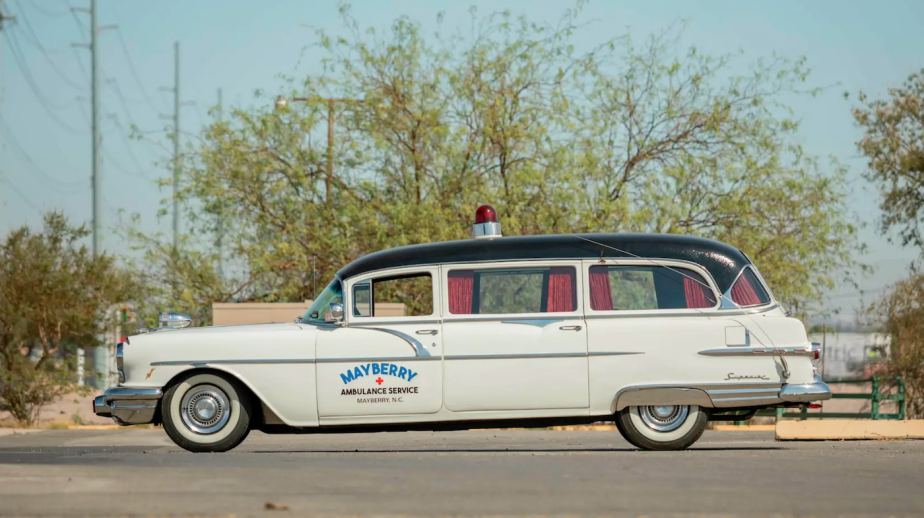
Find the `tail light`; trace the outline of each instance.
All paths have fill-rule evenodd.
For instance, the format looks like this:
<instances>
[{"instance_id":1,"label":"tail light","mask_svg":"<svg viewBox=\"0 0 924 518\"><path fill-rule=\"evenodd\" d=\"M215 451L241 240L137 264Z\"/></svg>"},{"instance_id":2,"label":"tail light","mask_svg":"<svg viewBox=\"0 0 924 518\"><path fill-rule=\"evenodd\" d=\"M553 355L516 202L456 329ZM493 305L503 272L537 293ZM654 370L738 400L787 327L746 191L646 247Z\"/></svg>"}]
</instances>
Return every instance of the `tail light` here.
<instances>
[{"instance_id":1,"label":"tail light","mask_svg":"<svg viewBox=\"0 0 924 518\"><path fill-rule=\"evenodd\" d=\"M810 350L812 353L813 360L817 360L821 359L822 345L819 343L812 343L811 346Z\"/></svg>"}]
</instances>

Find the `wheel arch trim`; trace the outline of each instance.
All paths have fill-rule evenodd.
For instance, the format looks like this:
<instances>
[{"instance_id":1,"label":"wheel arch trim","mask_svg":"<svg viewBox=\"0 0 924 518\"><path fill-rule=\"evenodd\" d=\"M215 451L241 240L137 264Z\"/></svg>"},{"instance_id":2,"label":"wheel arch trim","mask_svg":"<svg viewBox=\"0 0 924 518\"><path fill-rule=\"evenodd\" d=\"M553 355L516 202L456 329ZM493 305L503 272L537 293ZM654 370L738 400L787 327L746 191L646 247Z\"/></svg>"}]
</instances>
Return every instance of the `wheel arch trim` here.
<instances>
[{"instance_id":1,"label":"wheel arch trim","mask_svg":"<svg viewBox=\"0 0 924 518\"><path fill-rule=\"evenodd\" d=\"M231 368L226 364L215 365L206 363L200 364L188 364L187 367L174 374L164 386L162 391L166 394L167 390L178 382L181 377L187 376L193 373L207 373L212 372L218 374L225 374L230 376L236 381L248 389L251 393L259 402L261 407L260 411L269 410L276 421L290 426L293 425L281 417L277 409L267 401L266 397L255 387L242 376ZM158 412L162 411L162 405L158 405ZM265 419L271 416L265 415L261 416Z\"/></svg>"}]
</instances>

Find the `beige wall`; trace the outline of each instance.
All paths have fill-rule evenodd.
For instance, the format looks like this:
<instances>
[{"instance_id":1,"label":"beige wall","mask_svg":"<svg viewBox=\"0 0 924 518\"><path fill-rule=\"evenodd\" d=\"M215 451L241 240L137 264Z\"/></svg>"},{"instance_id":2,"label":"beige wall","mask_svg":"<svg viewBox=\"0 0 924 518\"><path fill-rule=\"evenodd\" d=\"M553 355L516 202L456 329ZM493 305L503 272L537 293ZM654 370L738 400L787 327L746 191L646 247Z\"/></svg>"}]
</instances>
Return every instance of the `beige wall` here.
<instances>
[{"instance_id":1,"label":"beige wall","mask_svg":"<svg viewBox=\"0 0 924 518\"><path fill-rule=\"evenodd\" d=\"M291 322L305 312L313 301L306 301L302 303L213 303L213 325L217 326L224 325L233 325L278 322ZM405 316L405 308L403 304L387 303L375 304L375 312L377 316Z\"/></svg>"}]
</instances>

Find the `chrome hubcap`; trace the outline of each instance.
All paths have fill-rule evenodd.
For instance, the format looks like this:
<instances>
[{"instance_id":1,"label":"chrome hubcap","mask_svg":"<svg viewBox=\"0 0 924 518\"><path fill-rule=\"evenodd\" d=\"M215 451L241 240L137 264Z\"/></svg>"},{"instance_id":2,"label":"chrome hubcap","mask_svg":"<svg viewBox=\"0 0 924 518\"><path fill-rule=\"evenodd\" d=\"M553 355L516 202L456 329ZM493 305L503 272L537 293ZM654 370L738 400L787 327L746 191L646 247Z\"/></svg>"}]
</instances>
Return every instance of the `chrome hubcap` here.
<instances>
[{"instance_id":1,"label":"chrome hubcap","mask_svg":"<svg viewBox=\"0 0 924 518\"><path fill-rule=\"evenodd\" d=\"M675 430L681 426L685 421L689 412L689 406L644 406L639 408L639 414L645 425L655 431L664 433Z\"/></svg>"},{"instance_id":2,"label":"chrome hubcap","mask_svg":"<svg viewBox=\"0 0 924 518\"><path fill-rule=\"evenodd\" d=\"M189 390L183 397L181 409L181 415L184 423L191 431L201 434L210 434L218 432L227 424L230 416L230 405L226 394L220 389L212 385L201 385Z\"/></svg>"}]
</instances>

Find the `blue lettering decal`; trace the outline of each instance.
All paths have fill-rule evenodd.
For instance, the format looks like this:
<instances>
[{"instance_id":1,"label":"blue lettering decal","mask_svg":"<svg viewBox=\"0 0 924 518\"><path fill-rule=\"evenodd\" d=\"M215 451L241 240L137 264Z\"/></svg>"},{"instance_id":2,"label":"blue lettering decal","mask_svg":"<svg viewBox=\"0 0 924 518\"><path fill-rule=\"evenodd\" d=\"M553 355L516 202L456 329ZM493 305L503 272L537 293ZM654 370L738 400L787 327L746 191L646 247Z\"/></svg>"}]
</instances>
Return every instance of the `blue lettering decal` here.
<instances>
[{"instance_id":1,"label":"blue lettering decal","mask_svg":"<svg viewBox=\"0 0 924 518\"><path fill-rule=\"evenodd\" d=\"M398 368L395 364L390 364L389 367L389 373L387 373L391 376L397 376L397 372Z\"/></svg>"},{"instance_id":2,"label":"blue lettering decal","mask_svg":"<svg viewBox=\"0 0 924 518\"><path fill-rule=\"evenodd\" d=\"M370 364L365 364L367 365L362 365L360 366L363 370L365 374L365 375L369 375L370 371Z\"/></svg>"},{"instance_id":3,"label":"blue lettering decal","mask_svg":"<svg viewBox=\"0 0 924 518\"><path fill-rule=\"evenodd\" d=\"M361 370L360 367L355 367L353 373L354 371L354 377L356 378L363 377L364 375Z\"/></svg>"},{"instance_id":4,"label":"blue lettering decal","mask_svg":"<svg viewBox=\"0 0 924 518\"><path fill-rule=\"evenodd\" d=\"M347 371L347 373L345 374L339 374L342 379L344 384L346 384L354 380L354 375L352 371Z\"/></svg>"},{"instance_id":5,"label":"blue lettering decal","mask_svg":"<svg viewBox=\"0 0 924 518\"><path fill-rule=\"evenodd\" d=\"M398 377L405 378L407 374L408 370L407 368L402 366L399 370L398 373Z\"/></svg>"},{"instance_id":6,"label":"blue lettering decal","mask_svg":"<svg viewBox=\"0 0 924 518\"><path fill-rule=\"evenodd\" d=\"M380 374L381 370L380 368L380 364L376 363L372 363L374 364L371 364L372 374L376 375Z\"/></svg>"},{"instance_id":7,"label":"blue lettering decal","mask_svg":"<svg viewBox=\"0 0 924 518\"><path fill-rule=\"evenodd\" d=\"M412 372L409 368L408 371L408 376L407 381L409 381L410 382L413 378L417 376L419 374L416 372Z\"/></svg>"},{"instance_id":8,"label":"blue lettering decal","mask_svg":"<svg viewBox=\"0 0 924 518\"><path fill-rule=\"evenodd\" d=\"M383 375L387 375L388 373L388 369L390 365L389 363L381 363L381 374Z\"/></svg>"}]
</instances>

